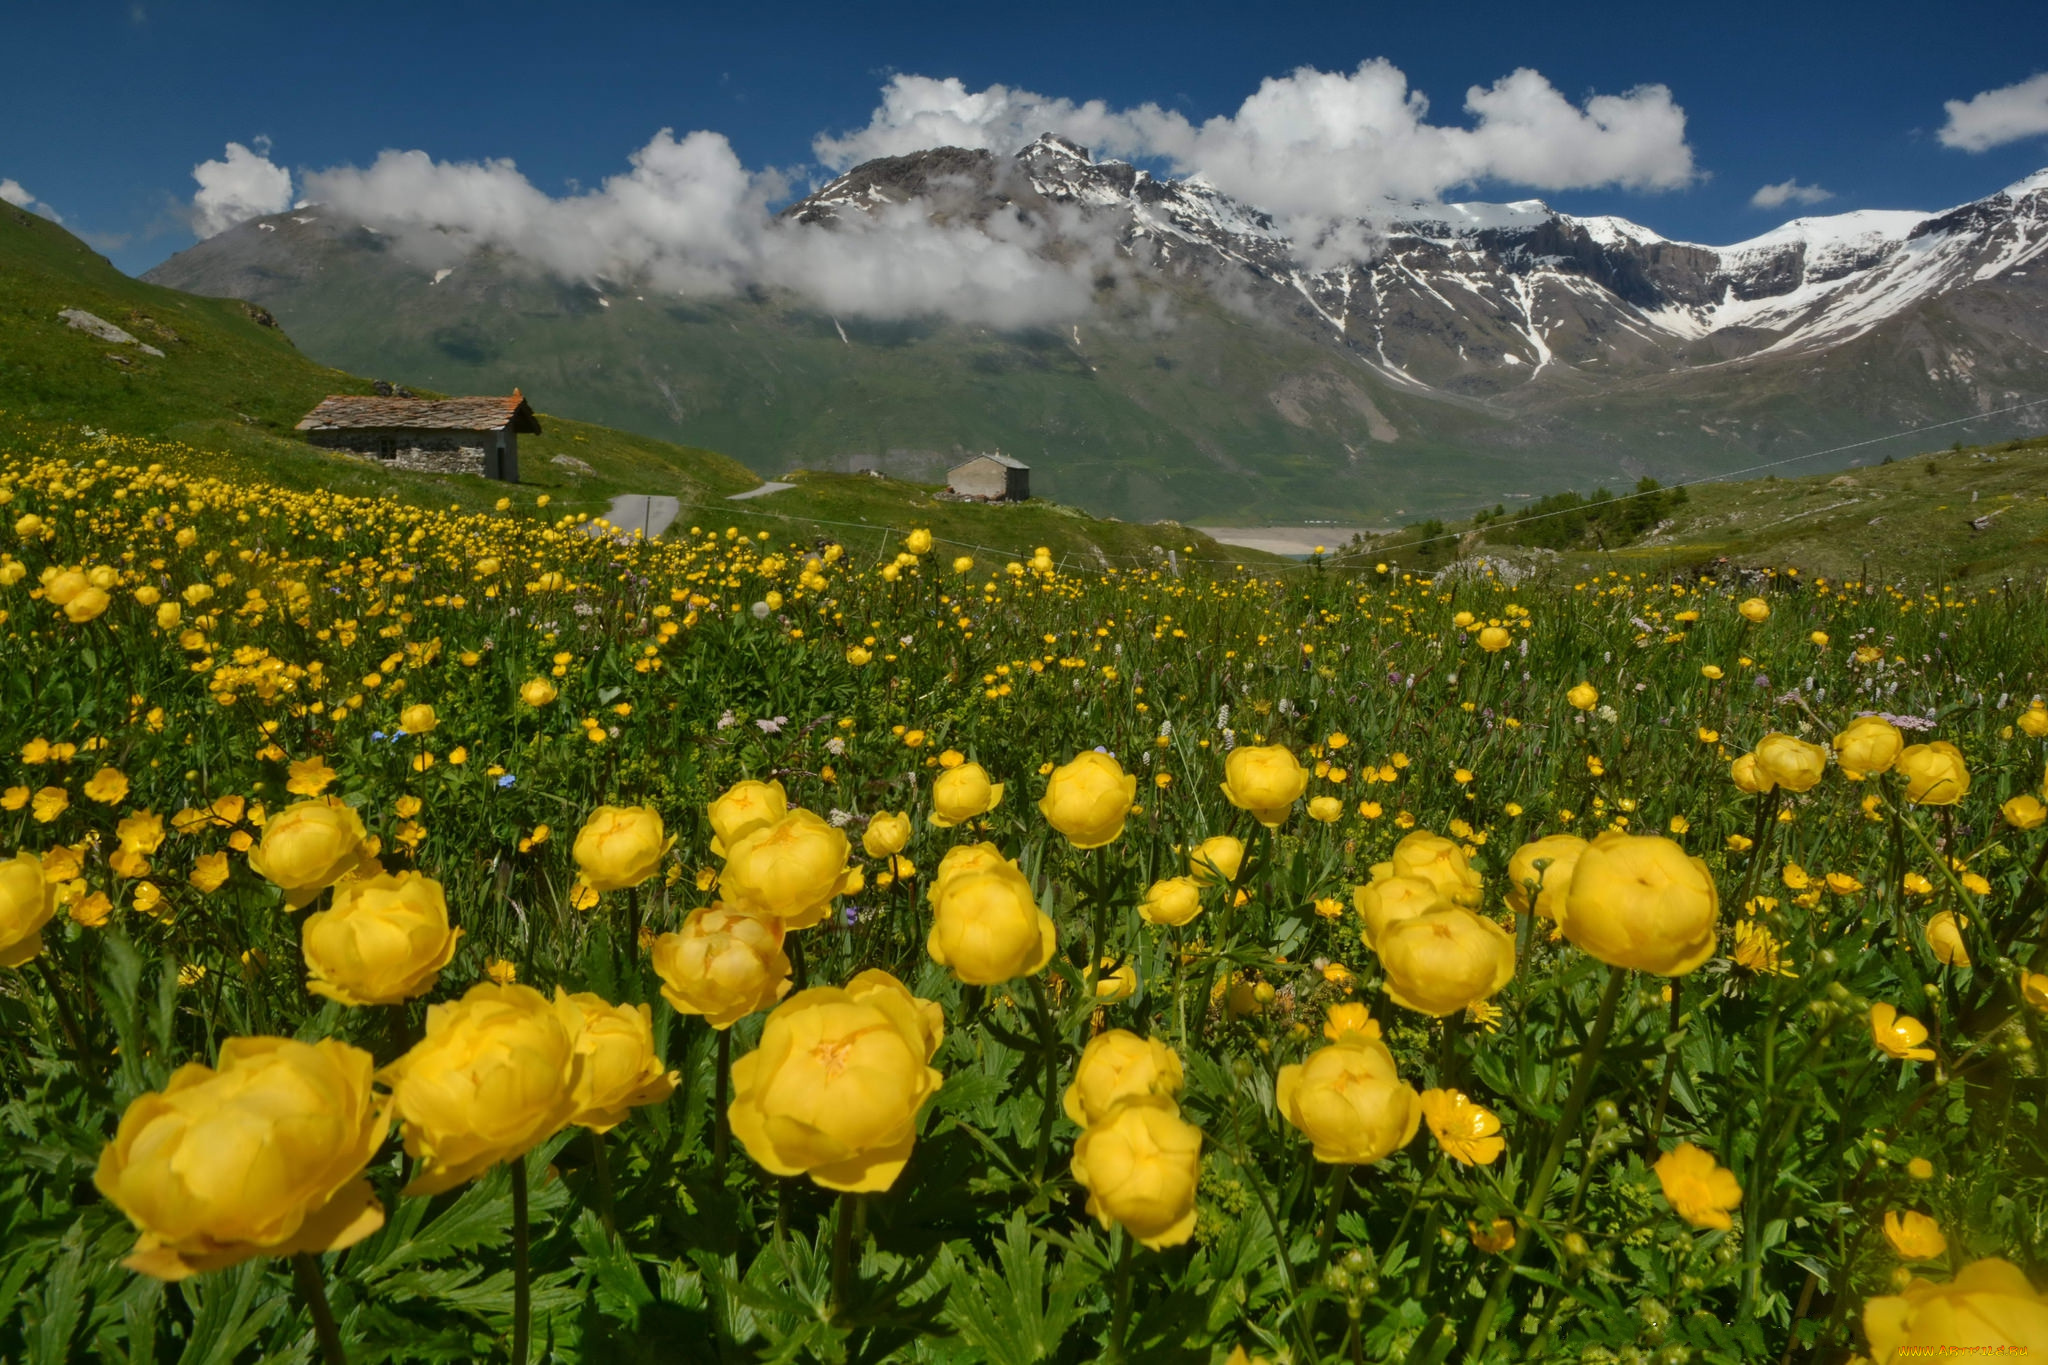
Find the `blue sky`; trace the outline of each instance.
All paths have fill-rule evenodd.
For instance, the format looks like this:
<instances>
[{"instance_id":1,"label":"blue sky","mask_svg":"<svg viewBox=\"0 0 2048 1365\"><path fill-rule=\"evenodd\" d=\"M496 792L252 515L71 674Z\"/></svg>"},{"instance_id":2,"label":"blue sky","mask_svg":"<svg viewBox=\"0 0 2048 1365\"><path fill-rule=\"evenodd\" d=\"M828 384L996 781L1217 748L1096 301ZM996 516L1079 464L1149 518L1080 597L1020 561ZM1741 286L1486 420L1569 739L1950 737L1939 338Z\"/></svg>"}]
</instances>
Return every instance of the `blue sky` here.
<instances>
[{"instance_id":1,"label":"blue sky","mask_svg":"<svg viewBox=\"0 0 2048 1365\"><path fill-rule=\"evenodd\" d=\"M1429 98L1429 129L1472 128L1465 92L1531 67L1570 105L1660 84L1685 118L1678 144L1690 166L1674 166L1672 109L1641 107L1660 122L1643 148L1607 147L1629 189L1595 184L1605 170L1547 170L1549 187L1514 183L1526 163L1513 147L1481 156L1482 183L1444 198L1540 198L1575 212L1618 212L1672 237L1715 243L1744 239L1794 214L1870 207L1937 208L1979 196L2048 164L2048 125L2035 132L2025 91L1993 109L1981 152L1943 144L1944 103L2020 84L2048 68L2048 34L2035 3L1598 6L1206 5L856 6L452 3L292 5L180 0L13 6L0 25L11 58L0 91L0 177L136 272L191 243L192 169L235 141L267 152L302 193L306 172L369 163L385 148L421 149L440 162L509 157L537 190L556 196L599 185L663 127L722 133L741 166L819 176L813 138L866 128L891 77L956 78L970 95L997 83L1053 101L1104 100L1112 114L1150 104L1185 117L1184 129L1236 114L1262 82L1307 66L1342 75L1377 57ZM1179 168L1244 153L1239 182L1285 198L1287 186L1252 167L1260 147L1186 135ZM1756 190L1788 181L1829 191L1827 200L1755 207Z\"/></svg>"}]
</instances>

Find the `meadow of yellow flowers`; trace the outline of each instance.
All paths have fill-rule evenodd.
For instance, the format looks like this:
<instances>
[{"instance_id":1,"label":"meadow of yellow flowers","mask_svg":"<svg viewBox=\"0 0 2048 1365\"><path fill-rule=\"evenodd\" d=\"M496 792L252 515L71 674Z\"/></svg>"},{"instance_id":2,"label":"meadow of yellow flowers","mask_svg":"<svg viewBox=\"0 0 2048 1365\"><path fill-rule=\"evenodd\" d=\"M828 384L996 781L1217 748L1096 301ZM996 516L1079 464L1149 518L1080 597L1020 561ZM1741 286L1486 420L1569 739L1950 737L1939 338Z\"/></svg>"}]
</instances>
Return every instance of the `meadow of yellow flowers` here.
<instances>
[{"instance_id":1,"label":"meadow of yellow flowers","mask_svg":"<svg viewBox=\"0 0 2048 1365\"><path fill-rule=\"evenodd\" d=\"M1775 575L1508 585L1480 573L1429 581L1394 564L1262 574L961 556L914 529L883 563L704 523L657 544L602 533L528 495L477 515L214 481L194 451L116 438L0 456L0 1360L1274 1361L1903 1362L1943 1351L2048 1355L2048 1143L2041 1047L2048 1022L2048 602L2038 585L1889 586Z\"/></svg>"}]
</instances>

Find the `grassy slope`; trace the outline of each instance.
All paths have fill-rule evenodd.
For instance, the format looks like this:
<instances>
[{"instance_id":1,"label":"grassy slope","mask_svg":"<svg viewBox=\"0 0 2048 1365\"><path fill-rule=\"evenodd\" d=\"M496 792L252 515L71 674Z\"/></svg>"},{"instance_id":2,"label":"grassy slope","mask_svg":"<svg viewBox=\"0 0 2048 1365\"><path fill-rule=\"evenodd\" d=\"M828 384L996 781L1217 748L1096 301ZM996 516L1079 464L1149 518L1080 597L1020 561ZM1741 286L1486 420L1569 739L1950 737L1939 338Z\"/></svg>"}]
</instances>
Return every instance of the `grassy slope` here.
<instances>
[{"instance_id":1,"label":"grassy slope","mask_svg":"<svg viewBox=\"0 0 2048 1365\"><path fill-rule=\"evenodd\" d=\"M1724 557L1740 567L1798 567L1807 573L1913 583L1992 575L2037 576L2048 566L2048 437L1991 446L1939 451L1841 473L1695 485L1666 528L1634 544L1602 552L1573 552L1552 556L1463 535L1458 551L1547 567L1574 576L1609 570L1681 570L1709 565ZM1419 561L1397 535L1367 546L1364 553ZM1977 532L1970 522L1993 513L1989 529ZM1448 532L1470 532L1470 523L1455 523Z\"/></svg>"},{"instance_id":2,"label":"grassy slope","mask_svg":"<svg viewBox=\"0 0 2048 1365\"><path fill-rule=\"evenodd\" d=\"M314 449L292 433L293 424L325 394L369 394L372 381L310 362L278 327L262 325L240 302L194 296L127 278L61 227L0 204L0 439L30 445L86 427L177 442L210 471L350 494L390 493L412 502L482 506L507 493L504 486L476 478L392 471ZM1199 543L1207 556L1221 558L1228 552L1177 527L1142 527L1087 518L1047 504L1005 509L933 503L926 490L865 479L820 477L753 513L751 525L787 525L786 516L904 526L929 523L951 540L1026 551L1042 542L1064 553L1130 556L1156 545ZM673 494L704 518L730 521L745 504L725 504L724 496L758 485L757 477L721 454L543 413L543 436L521 438L524 497L548 491L559 510L599 512L621 491ZM94 313L166 353L160 358L68 328L56 315L69 307ZM559 455L582 461L592 473L553 463Z\"/></svg>"}]
</instances>

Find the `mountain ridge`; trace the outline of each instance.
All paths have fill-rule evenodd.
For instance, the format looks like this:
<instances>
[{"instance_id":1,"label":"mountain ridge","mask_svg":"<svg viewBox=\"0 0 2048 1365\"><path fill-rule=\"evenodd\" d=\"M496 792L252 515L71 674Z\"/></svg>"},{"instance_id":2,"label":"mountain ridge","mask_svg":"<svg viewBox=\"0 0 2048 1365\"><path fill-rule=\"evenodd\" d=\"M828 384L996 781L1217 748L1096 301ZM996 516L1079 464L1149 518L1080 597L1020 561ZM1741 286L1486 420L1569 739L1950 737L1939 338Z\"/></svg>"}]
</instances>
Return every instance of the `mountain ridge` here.
<instances>
[{"instance_id":1,"label":"mountain ridge","mask_svg":"<svg viewBox=\"0 0 2048 1365\"><path fill-rule=\"evenodd\" d=\"M1011 156L949 147L861 164L781 210L785 228L831 232L904 204L941 226L1027 237L1044 257L1091 274L1091 307L1067 325L1002 330L929 319L860 319L759 287L718 299L666 297L629 278L565 279L486 247L430 271L409 259L405 237L313 207L245 224L173 258L145 278L269 306L312 355L360 371L406 372L443 388L519 382L575 416L729 451L767 476L797 465L931 479L963 452L1000 446L1035 465L1034 482L1061 500L1135 519L1398 517L1467 507L1524 491L1640 477L1695 477L2048 397L2048 273L2031 268L2048 246L2048 171L1937 214L1881 210L1799 218L1728 248L1673 241L1624 218L1557 214L1537 199L1508 204L1399 205L1303 246L1270 216L1195 179L1169 180L1049 135ZM2037 419L1961 431L1966 438L2002 437L2044 428Z\"/></svg>"}]
</instances>

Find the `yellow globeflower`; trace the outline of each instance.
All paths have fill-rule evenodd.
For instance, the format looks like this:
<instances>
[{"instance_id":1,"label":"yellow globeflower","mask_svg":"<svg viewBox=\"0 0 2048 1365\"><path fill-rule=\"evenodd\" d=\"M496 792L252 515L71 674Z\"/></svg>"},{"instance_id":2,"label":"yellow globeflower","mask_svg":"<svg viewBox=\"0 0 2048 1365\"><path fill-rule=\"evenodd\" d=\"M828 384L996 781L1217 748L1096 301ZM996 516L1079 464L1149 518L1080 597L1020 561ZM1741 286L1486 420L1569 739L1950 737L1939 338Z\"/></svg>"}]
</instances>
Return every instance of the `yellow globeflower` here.
<instances>
[{"instance_id":1,"label":"yellow globeflower","mask_svg":"<svg viewBox=\"0 0 2048 1365\"><path fill-rule=\"evenodd\" d=\"M1924 1357L2038 1354L2048 1347L2048 1298L2032 1288L2022 1270L2001 1259L1991 1258L1966 1265L1949 1284L1936 1284L1915 1276L1899 1295L1873 1298L1865 1303L1863 1321L1874 1365L1900 1365Z\"/></svg>"},{"instance_id":2,"label":"yellow globeflower","mask_svg":"<svg viewBox=\"0 0 2048 1365\"><path fill-rule=\"evenodd\" d=\"M1689 973L1715 955L1719 890L1702 859L1688 857L1677 843L1658 835L1633 836L1609 831L1592 841L1575 864L1561 922L1564 935L1581 949L1611 965L1676 977Z\"/></svg>"},{"instance_id":3,"label":"yellow globeflower","mask_svg":"<svg viewBox=\"0 0 2048 1365\"><path fill-rule=\"evenodd\" d=\"M586 885L600 893L636 887L659 871L661 862L675 841L673 836L666 837L661 816L652 807L616 807L605 805L594 810L580 830L573 844L573 855Z\"/></svg>"},{"instance_id":4,"label":"yellow globeflower","mask_svg":"<svg viewBox=\"0 0 2048 1365\"><path fill-rule=\"evenodd\" d=\"M1872 776L1888 772L1897 761L1904 748L1903 736L1897 727L1883 717L1872 715L1857 718L1833 738L1833 744L1844 771L1863 776Z\"/></svg>"},{"instance_id":5,"label":"yellow globeflower","mask_svg":"<svg viewBox=\"0 0 2048 1365\"><path fill-rule=\"evenodd\" d=\"M1138 908L1139 916L1147 923L1175 926L1185 925L1201 912L1200 886L1192 877L1174 877L1152 882Z\"/></svg>"},{"instance_id":6,"label":"yellow globeflower","mask_svg":"<svg viewBox=\"0 0 2048 1365\"><path fill-rule=\"evenodd\" d=\"M439 719L433 705L425 703L417 703L406 707L400 713L400 726L408 735L426 735L438 727Z\"/></svg>"},{"instance_id":7,"label":"yellow globeflower","mask_svg":"<svg viewBox=\"0 0 2048 1365\"><path fill-rule=\"evenodd\" d=\"M1878 1049L1896 1060L1936 1060L1935 1051L1922 1046L1929 1035L1926 1026L1911 1016L1900 1014L1892 1004L1879 1002L1870 1007L1869 1018L1873 1041Z\"/></svg>"},{"instance_id":8,"label":"yellow globeflower","mask_svg":"<svg viewBox=\"0 0 2048 1365\"><path fill-rule=\"evenodd\" d=\"M713 831L710 847L714 856L724 858L731 847L746 835L783 817L789 809L785 789L779 780L766 782L749 779L734 784L707 807L707 815Z\"/></svg>"},{"instance_id":9,"label":"yellow globeflower","mask_svg":"<svg viewBox=\"0 0 2048 1365\"><path fill-rule=\"evenodd\" d=\"M972 845L957 845L947 851L940 861L926 894L934 904L951 880L970 874L990 871L1006 866L1015 868L1014 860L1007 859L993 843L984 842Z\"/></svg>"},{"instance_id":10,"label":"yellow globeflower","mask_svg":"<svg viewBox=\"0 0 2048 1365\"><path fill-rule=\"evenodd\" d=\"M928 529L918 528L912 530L905 538L903 543L909 553L920 556L930 552L933 545L933 537Z\"/></svg>"},{"instance_id":11,"label":"yellow globeflower","mask_svg":"<svg viewBox=\"0 0 2048 1365\"><path fill-rule=\"evenodd\" d=\"M931 957L967 984L990 985L1037 973L1049 963L1058 942L1054 922L1039 909L1029 881L1012 864L1005 863L989 870L952 876L941 881L932 891L933 918L926 944Z\"/></svg>"},{"instance_id":12,"label":"yellow globeflower","mask_svg":"<svg viewBox=\"0 0 2048 1365\"><path fill-rule=\"evenodd\" d=\"M0 865L0 967L20 967L37 957L43 949L42 931L55 913L57 889L55 882L46 878L42 861L32 853L20 852Z\"/></svg>"},{"instance_id":13,"label":"yellow globeflower","mask_svg":"<svg viewBox=\"0 0 2048 1365\"><path fill-rule=\"evenodd\" d=\"M1584 839L1570 834L1551 834L1523 844L1510 858L1508 866L1509 889L1506 896L1509 906L1519 914L1534 913L1545 919L1556 920L1568 897L1573 870L1589 843Z\"/></svg>"},{"instance_id":14,"label":"yellow globeflower","mask_svg":"<svg viewBox=\"0 0 2048 1365\"><path fill-rule=\"evenodd\" d=\"M1246 849L1242 841L1230 835L1217 835L1206 839L1189 852L1189 865L1193 879L1200 885L1213 885L1234 882L1241 869Z\"/></svg>"},{"instance_id":15,"label":"yellow globeflower","mask_svg":"<svg viewBox=\"0 0 2048 1365\"><path fill-rule=\"evenodd\" d=\"M1420 1093L1419 1102L1423 1116L1439 1145L1447 1156L1464 1165L1489 1165L1502 1154L1505 1144L1498 1116L1457 1090L1429 1089Z\"/></svg>"},{"instance_id":16,"label":"yellow globeflower","mask_svg":"<svg viewBox=\"0 0 2048 1365\"><path fill-rule=\"evenodd\" d=\"M251 868L284 891L287 905L293 909L301 908L364 860L367 834L355 810L332 797L297 802L267 819L261 842L247 853Z\"/></svg>"},{"instance_id":17,"label":"yellow globeflower","mask_svg":"<svg viewBox=\"0 0 2048 1365\"><path fill-rule=\"evenodd\" d=\"M1320 823L1329 824L1334 823L1342 817L1344 810L1343 802L1335 796L1322 795L1312 798L1307 804L1306 811L1310 818Z\"/></svg>"},{"instance_id":18,"label":"yellow globeflower","mask_svg":"<svg viewBox=\"0 0 2048 1365\"><path fill-rule=\"evenodd\" d=\"M2048 807L2031 794L2021 794L2006 801L2001 808L2001 813L2008 825L2017 830L2030 831L2048 823Z\"/></svg>"},{"instance_id":19,"label":"yellow globeflower","mask_svg":"<svg viewBox=\"0 0 2048 1365\"><path fill-rule=\"evenodd\" d=\"M1484 652L1491 653L1499 652L1508 648L1512 641L1509 632L1503 628L1495 626L1487 626L1478 633L1477 643Z\"/></svg>"},{"instance_id":20,"label":"yellow globeflower","mask_svg":"<svg viewBox=\"0 0 2048 1365\"><path fill-rule=\"evenodd\" d=\"M1770 791L1775 784L1769 774L1763 769L1754 753L1744 753L1732 761L1730 768L1731 779L1737 789L1747 794L1759 794Z\"/></svg>"},{"instance_id":21,"label":"yellow globeflower","mask_svg":"<svg viewBox=\"0 0 2048 1365\"><path fill-rule=\"evenodd\" d=\"M1496 923L1458 907L1446 907L1390 923L1378 936L1375 949L1386 972L1388 996L1401 1006L1440 1018L1462 1010L1497 993L1515 975L1514 939Z\"/></svg>"},{"instance_id":22,"label":"yellow globeflower","mask_svg":"<svg viewBox=\"0 0 2048 1365\"><path fill-rule=\"evenodd\" d=\"M2020 971L2020 985L2022 998L2031 1008L2048 1014L2048 973L2038 973L2024 970Z\"/></svg>"},{"instance_id":23,"label":"yellow globeflower","mask_svg":"<svg viewBox=\"0 0 2048 1365\"><path fill-rule=\"evenodd\" d=\"M161 1280L176 1280L257 1257L344 1249L379 1229L384 1212L362 1172L388 1133L390 1099L372 1089L374 1062L369 1053L329 1038L312 1044L276 1037L237 1037L223 1043L217 1069L193 1062L176 1069L163 1091L146 1093L130 1103L99 1159L93 1183L141 1231L123 1265Z\"/></svg>"},{"instance_id":24,"label":"yellow globeflower","mask_svg":"<svg viewBox=\"0 0 2048 1365\"><path fill-rule=\"evenodd\" d=\"M574 1111L567 1122L601 1133L621 1124L631 1108L663 1102L673 1093L680 1074L667 1069L656 1052L649 1007L644 1004L613 1005L594 993L568 993L557 985L553 1003L582 1063L573 1087Z\"/></svg>"},{"instance_id":25,"label":"yellow globeflower","mask_svg":"<svg viewBox=\"0 0 2048 1365\"><path fill-rule=\"evenodd\" d=\"M678 931L661 934L652 947L652 964L662 983L661 994L679 1013L701 1015L713 1029L724 1030L748 1015L770 1007L790 991L791 964L784 950L785 933L779 920L726 908L721 902L691 911Z\"/></svg>"},{"instance_id":26,"label":"yellow globeflower","mask_svg":"<svg viewBox=\"0 0 2048 1365\"><path fill-rule=\"evenodd\" d=\"M1719 1166L1712 1155L1688 1142L1682 1142L1660 1157L1654 1167L1667 1200L1680 1217L1695 1227L1727 1231L1732 1227L1731 1211L1740 1205L1743 1192L1732 1172Z\"/></svg>"},{"instance_id":27,"label":"yellow globeflower","mask_svg":"<svg viewBox=\"0 0 2048 1365\"><path fill-rule=\"evenodd\" d=\"M1099 848L1113 842L1122 834L1128 813L1135 802L1137 778L1124 772L1115 758L1103 752L1090 751L1077 754L1074 759L1054 770L1038 806L1048 823L1078 849Z\"/></svg>"},{"instance_id":28,"label":"yellow globeflower","mask_svg":"<svg viewBox=\"0 0 2048 1365\"><path fill-rule=\"evenodd\" d=\"M891 975L873 969L855 977L845 988L818 987L793 994L768 1016L758 1048L732 1064L734 1096L728 1111L733 1132L756 1162L776 1176L807 1174L821 1187L850 1192L886 1191L899 1176L913 1149L918 1112L944 1081L928 1063L944 1033L937 1005L916 998Z\"/></svg>"},{"instance_id":29,"label":"yellow globeflower","mask_svg":"<svg viewBox=\"0 0 2048 1365\"><path fill-rule=\"evenodd\" d=\"M1144 1038L1127 1030L1109 1029L1091 1039L1077 1062L1072 1083L1064 1092L1063 1107L1067 1118L1084 1129L1098 1123L1119 1103L1136 1096L1157 1096L1172 1100L1178 1096L1185 1081L1182 1065L1177 1053L1158 1038Z\"/></svg>"},{"instance_id":30,"label":"yellow globeflower","mask_svg":"<svg viewBox=\"0 0 2048 1365\"><path fill-rule=\"evenodd\" d=\"M96 586L89 586L63 605L63 611L68 620L76 624L82 624L97 618L107 610L111 600L107 592Z\"/></svg>"},{"instance_id":31,"label":"yellow globeflower","mask_svg":"<svg viewBox=\"0 0 2048 1365\"><path fill-rule=\"evenodd\" d=\"M568 1124L575 1111L584 1062L553 1003L530 987L487 983L474 984L458 1002L431 1005L427 1011L425 1037L378 1075L392 1090L396 1115L404 1124L404 1150L422 1164L403 1192L410 1196L434 1195L466 1182L493 1165L518 1158Z\"/></svg>"},{"instance_id":32,"label":"yellow globeflower","mask_svg":"<svg viewBox=\"0 0 2048 1365\"><path fill-rule=\"evenodd\" d=\"M1738 604L1737 610L1744 618L1753 623L1760 623L1768 619L1771 613L1771 609L1768 603L1760 597L1751 597Z\"/></svg>"},{"instance_id":33,"label":"yellow globeflower","mask_svg":"<svg viewBox=\"0 0 2048 1365\"><path fill-rule=\"evenodd\" d=\"M1372 865L1375 880L1391 875L1420 876L1432 882L1446 900L1469 909L1477 909L1483 900L1483 881L1476 869L1471 868L1463 850L1457 842L1423 829L1415 829L1396 844L1389 861Z\"/></svg>"},{"instance_id":34,"label":"yellow globeflower","mask_svg":"<svg viewBox=\"0 0 2048 1365\"><path fill-rule=\"evenodd\" d=\"M1295 801L1304 794L1310 777L1291 750L1282 745L1240 746L1231 751L1225 761L1226 779L1221 788L1232 805L1248 811L1266 828L1275 828L1285 821Z\"/></svg>"},{"instance_id":35,"label":"yellow globeflower","mask_svg":"<svg viewBox=\"0 0 2048 1365\"><path fill-rule=\"evenodd\" d=\"M2029 736L2037 738L2048 737L2048 704L2036 697L2018 718L2017 723L2020 729Z\"/></svg>"},{"instance_id":36,"label":"yellow globeflower","mask_svg":"<svg viewBox=\"0 0 2048 1365\"><path fill-rule=\"evenodd\" d=\"M1106 1004L1128 999L1135 995L1139 984L1135 964L1127 959L1119 965L1116 957L1103 957L1099 965L1099 972L1094 981L1094 992L1097 1003Z\"/></svg>"},{"instance_id":37,"label":"yellow globeflower","mask_svg":"<svg viewBox=\"0 0 2048 1365\"><path fill-rule=\"evenodd\" d=\"M519 693L520 700L529 707L540 708L552 703L558 697L558 692L554 684L545 678L535 677L522 684Z\"/></svg>"},{"instance_id":38,"label":"yellow globeflower","mask_svg":"<svg viewBox=\"0 0 2048 1365\"><path fill-rule=\"evenodd\" d=\"M1281 1066L1276 1079L1276 1106L1286 1121L1311 1141L1315 1160L1335 1164L1372 1164L1404 1146L1415 1136L1423 1117L1419 1095L1399 1078L1391 1053L1379 1039L1360 1029L1342 1031L1337 1041L1310 1053L1301 1063Z\"/></svg>"},{"instance_id":39,"label":"yellow globeflower","mask_svg":"<svg viewBox=\"0 0 2048 1365\"><path fill-rule=\"evenodd\" d=\"M1938 1259L1947 1252L1947 1241L1935 1219L1916 1211L1890 1211L1885 1214L1883 1229L1886 1239L1901 1258L1909 1261Z\"/></svg>"},{"instance_id":40,"label":"yellow globeflower","mask_svg":"<svg viewBox=\"0 0 2048 1365\"><path fill-rule=\"evenodd\" d=\"M1788 734L1773 732L1759 741L1753 752L1758 770L1774 784L1796 794L1808 791L1820 782L1825 773L1827 751L1822 746L1802 741Z\"/></svg>"},{"instance_id":41,"label":"yellow globeflower","mask_svg":"<svg viewBox=\"0 0 2048 1365\"><path fill-rule=\"evenodd\" d=\"M1966 967L1973 965L1961 931L1970 924L1968 919L1948 909L1936 913L1927 920L1924 930L1929 947L1938 961L1947 966Z\"/></svg>"},{"instance_id":42,"label":"yellow globeflower","mask_svg":"<svg viewBox=\"0 0 2048 1365\"><path fill-rule=\"evenodd\" d=\"M931 791L932 811L929 822L939 828L952 828L984 815L999 806L1003 795L1003 784L991 782L986 770L980 763L966 763L945 771L934 781Z\"/></svg>"},{"instance_id":43,"label":"yellow globeflower","mask_svg":"<svg viewBox=\"0 0 2048 1365\"><path fill-rule=\"evenodd\" d=\"M1567 694L1568 704L1581 711L1591 711L1599 702L1599 692L1590 683L1581 682L1570 689Z\"/></svg>"},{"instance_id":44,"label":"yellow globeflower","mask_svg":"<svg viewBox=\"0 0 2048 1365\"><path fill-rule=\"evenodd\" d=\"M1971 777L1961 753L1955 746L1944 741L1907 746L1899 756L1896 768L1907 780L1906 800L1923 805L1954 805L1970 791Z\"/></svg>"},{"instance_id":45,"label":"yellow globeflower","mask_svg":"<svg viewBox=\"0 0 2048 1365\"><path fill-rule=\"evenodd\" d=\"M729 907L781 919L787 929L802 929L823 919L834 897L859 889L859 873L847 865L851 847L845 834L809 810L797 809L741 838L729 851L719 886Z\"/></svg>"},{"instance_id":46,"label":"yellow globeflower","mask_svg":"<svg viewBox=\"0 0 2048 1365\"><path fill-rule=\"evenodd\" d=\"M1183 1244L1192 1236L1196 1222L1195 1199L1200 1171L1201 1131L1179 1117L1176 1104L1164 1097L1126 1098L1084 1131L1075 1146L1071 1166L1075 1178L1089 1193L1086 1208L1106 1228L1119 1223L1143 1245L1154 1250Z\"/></svg>"},{"instance_id":47,"label":"yellow globeflower","mask_svg":"<svg viewBox=\"0 0 2048 1365\"><path fill-rule=\"evenodd\" d=\"M870 818L863 833L861 845L870 858L886 858L901 853L908 844L913 832L912 820L908 812L891 813L883 810Z\"/></svg>"},{"instance_id":48,"label":"yellow globeflower","mask_svg":"<svg viewBox=\"0 0 2048 1365\"><path fill-rule=\"evenodd\" d=\"M302 949L309 973L307 987L310 992L353 1006L396 1004L428 992L453 957L463 930L450 927L443 889L438 881L408 872L347 880L339 885L328 909L310 915L302 926Z\"/></svg>"},{"instance_id":49,"label":"yellow globeflower","mask_svg":"<svg viewBox=\"0 0 2048 1365\"><path fill-rule=\"evenodd\" d=\"M1391 924L1449 906L1437 884L1422 876L1408 875L1391 875L1354 888L1353 905L1363 922L1362 938L1368 947L1376 947L1378 940Z\"/></svg>"}]
</instances>

